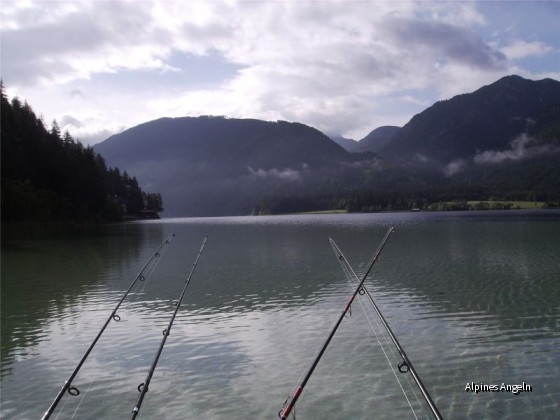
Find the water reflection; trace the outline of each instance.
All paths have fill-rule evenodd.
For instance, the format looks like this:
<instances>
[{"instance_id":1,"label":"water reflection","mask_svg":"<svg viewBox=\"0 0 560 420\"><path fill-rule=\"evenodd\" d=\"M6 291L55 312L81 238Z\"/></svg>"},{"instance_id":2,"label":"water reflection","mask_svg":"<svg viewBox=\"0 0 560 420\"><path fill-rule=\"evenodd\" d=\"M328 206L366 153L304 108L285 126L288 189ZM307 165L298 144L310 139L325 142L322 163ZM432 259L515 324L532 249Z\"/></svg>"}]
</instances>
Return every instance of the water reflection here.
<instances>
[{"instance_id":1,"label":"water reflection","mask_svg":"<svg viewBox=\"0 0 560 420\"><path fill-rule=\"evenodd\" d=\"M143 381L203 237L209 234L209 240L168 341L141 413L144 417L191 418L262 418L275 416L282 403L308 365L336 319L351 290L327 241L331 235L357 270L364 267L389 225L398 227L387 246L368 286L445 417L546 417L557 411L558 377L558 255L560 218L514 212L497 216L493 214L402 214L164 220L155 222L114 226L88 240L47 238L32 242L14 240L3 249L3 284L6 271L13 279L8 297L3 285L2 329L13 342L6 347L3 335L3 414L12 418L36 418L43 413L117 300L149 255L170 232L178 234L143 292L134 294L119 312L123 321L111 325L77 381L81 389L89 390L84 400L69 399L63 413L87 413L90 418L120 418L127 415L137 399L136 386ZM363 314L356 305L324 357L297 408L301 418L372 418L410 417L411 413ZM465 382L478 382L528 382L540 390L529 395L465 393ZM56 283L43 289L42 297L30 293L22 280L31 277L33 291L45 282ZM21 394L33 395L32 405L21 401ZM5 330L5 312L11 325Z\"/></svg>"},{"instance_id":2,"label":"water reflection","mask_svg":"<svg viewBox=\"0 0 560 420\"><path fill-rule=\"evenodd\" d=\"M51 319L57 319L66 322L68 318L80 317L80 308L91 299L91 291L102 303L106 297L94 294L100 287L119 290L127 287L134 277L132 270L139 270L138 262L163 234L163 225L152 225L149 229L131 224L105 226L73 227L56 227L16 229L10 226L2 226L2 294L1 298L2 340L2 375L14 357L13 351L18 349L22 358L28 350L39 341L46 339L44 332L44 323Z\"/></svg>"}]
</instances>

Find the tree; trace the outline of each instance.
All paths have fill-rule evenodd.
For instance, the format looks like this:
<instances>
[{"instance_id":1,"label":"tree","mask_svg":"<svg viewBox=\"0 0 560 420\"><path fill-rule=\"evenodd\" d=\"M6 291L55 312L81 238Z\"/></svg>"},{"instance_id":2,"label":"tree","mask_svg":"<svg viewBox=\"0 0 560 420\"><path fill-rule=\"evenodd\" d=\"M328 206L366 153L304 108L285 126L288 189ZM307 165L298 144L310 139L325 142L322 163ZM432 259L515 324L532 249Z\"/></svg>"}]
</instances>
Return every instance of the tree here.
<instances>
[{"instance_id":1,"label":"tree","mask_svg":"<svg viewBox=\"0 0 560 420\"><path fill-rule=\"evenodd\" d=\"M51 129L50 133L53 138L58 141L62 140L61 139L61 130L55 118L51 124Z\"/></svg>"},{"instance_id":2,"label":"tree","mask_svg":"<svg viewBox=\"0 0 560 420\"><path fill-rule=\"evenodd\" d=\"M163 203L162 198L160 193L149 193L147 194L146 195L146 210L152 210L150 211L160 212L164 210L163 207Z\"/></svg>"},{"instance_id":3,"label":"tree","mask_svg":"<svg viewBox=\"0 0 560 420\"><path fill-rule=\"evenodd\" d=\"M136 217L144 208L144 194L135 177L131 177L125 172L121 173L118 168L107 168L104 159L96 153L92 147L85 147L80 141L75 141L67 130L62 137L58 123L54 120L49 131L27 103L23 103L17 98L13 98L10 103L5 94L3 84L0 80L1 103L0 124L2 132L1 151L2 160L1 171L1 191L2 221L67 221L118 220L125 216ZM160 195L159 205L157 197L151 200L156 203L156 208L162 208Z\"/></svg>"}]
</instances>

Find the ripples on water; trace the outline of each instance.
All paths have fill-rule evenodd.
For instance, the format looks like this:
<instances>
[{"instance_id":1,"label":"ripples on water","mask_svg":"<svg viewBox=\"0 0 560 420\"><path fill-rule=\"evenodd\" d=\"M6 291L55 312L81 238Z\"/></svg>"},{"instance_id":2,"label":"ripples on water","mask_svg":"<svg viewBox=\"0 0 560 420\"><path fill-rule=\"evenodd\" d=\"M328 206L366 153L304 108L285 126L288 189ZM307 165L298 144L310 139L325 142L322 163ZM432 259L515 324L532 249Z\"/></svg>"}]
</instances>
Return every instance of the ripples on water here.
<instances>
[{"instance_id":1,"label":"ripples on water","mask_svg":"<svg viewBox=\"0 0 560 420\"><path fill-rule=\"evenodd\" d=\"M2 249L2 418L35 419L43 414L122 294L154 250L172 231L177 234L150 279L127 298L119 311L122 321L111 323L73 383L82 391L79 397L64 396L55 418L127 418L138 397L137 386L143 382L204 235L210 237L164 350L140 413L141 418L253 419L273 418L307 369L352 292L326 240L332 236L358 271L363 270L389 225L397 227L367 285L445 418L555 418L558 411L560 343L558 302L560 269L558 265L560 213L513 213L401 214L181 219L93 228L87 232L51 233L7 240ZM407 393L405 398L386 359L383 349L395 367L398 360L382 329L377 328L382 350L369 324L376 320L356 302L334 338L295 408L299 419L352 418L414 418L406 398L420 417L426 418L418 392L406 383L407 375L398 374ZM472 382L479 384L532 384L533 393L465 393L465 384Z\"/></svg>"}]
</instances>

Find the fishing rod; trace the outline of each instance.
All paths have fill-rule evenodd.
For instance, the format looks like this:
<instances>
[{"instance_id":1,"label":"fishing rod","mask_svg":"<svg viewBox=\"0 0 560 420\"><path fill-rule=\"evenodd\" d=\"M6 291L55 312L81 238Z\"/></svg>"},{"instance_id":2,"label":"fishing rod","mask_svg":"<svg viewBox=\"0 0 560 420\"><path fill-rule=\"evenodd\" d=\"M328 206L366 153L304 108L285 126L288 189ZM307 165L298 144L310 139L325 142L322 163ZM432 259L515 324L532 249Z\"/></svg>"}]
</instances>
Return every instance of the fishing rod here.
<instances>
[{"instance_id":1,"label":"fishing rod","mask_svg":"<svg viewBox=\"0 0 560 420\"><path fill-rule=\"evenodd\" d=\"M278 414L281 420L286 420L289 415L292 411L304 388L307 383L325 351L335 334L342 321L351 307L351 305L360 291L367 277L373 266L377 261L380 254L393 230L392 226L388 230L373 256L362 278L348 302L345 306L337 321L305 376L301 383L297 387L293 394L286 400L285 405L290 400L288 404L283 407Z\"/></svg>"},{"instance_id":2,"label":"fishing rod","mask_svg":"<svg viewBox=\"0 0 560 420\"><path fill-rule=\"evenodd\" d=\"M138 386L138 390L140 395L136 404L132 411L131 419L135 419L138 414L153 375L167 339L174 321L192 277L208 237L209 236L205 236L202 242L202 244L191 269L190 273L186 281L176 305L176 307L168 324L167 328L163 330L163 336L158 350L147 375L145 381Z\"/></svg>"},{"instance_id":3,"label":"fishing rod","mask_svg":"<svg viewBox=\"0 0 560 420\"><path fill-rule=\"evenodd\" d=\"M421 392L435 418L441 420L442 417L438 409L426 388L420 378L416 370L385 319L370 293L366 288L362 283L359 293L367 296L374 309L398 351L403 361L397 365L399 372L403 373L410 372ZM350 264L340 249L331 237L329 238L332 248L349 280L353 283L359 282L359 278Z\"/></svg>"},{"instance_id":4,"label":"fishing rod","mask_svg":"<svg viewBox=\"0 0 560 420\"><path fill-rule=\"evenodd\" d=\"M61 389L51 405L42 417L42 420L46 420L50 417L66 391L72 395L76 396L80 394L79 388L70 385L78 373L101 336L107 327L111 320L120 321L120 317L117 313L117 311L136 283L145 280L144 272L153 261L161 256L161 250L170 243L171 239L175 237L175 233L172 233L156 250L150 257L129 287L123 295L107 319L99 332L70 376Z\"/></svg>"}]
</instances>

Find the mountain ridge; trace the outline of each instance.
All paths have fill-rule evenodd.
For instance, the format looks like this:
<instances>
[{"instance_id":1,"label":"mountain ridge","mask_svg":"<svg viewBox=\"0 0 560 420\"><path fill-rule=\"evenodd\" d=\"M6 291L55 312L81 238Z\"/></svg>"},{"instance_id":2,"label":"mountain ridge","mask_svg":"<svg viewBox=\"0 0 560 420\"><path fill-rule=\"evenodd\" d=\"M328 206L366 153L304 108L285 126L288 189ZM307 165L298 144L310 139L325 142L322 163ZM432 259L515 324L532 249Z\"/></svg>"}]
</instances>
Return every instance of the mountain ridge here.
<instances>
[{"instance_id":1,"label":"mountain ridge","mask_svg":"<svg viewBox=\"0 0 560 420\"><path fill-rule=\"evenodd\" d=\"M507 149L514 139L531 129L530 125L539 115L549 107L560 107L560 82L550 79L534 81L524 79L519 76L512 75L504 77L471 93L458 95L450 99L439 101L415 116L393 137L392 141L377 151L383 156L402 159L427 158L442 164L448 163L456 159L462 159L474 156L477 151ZM560 116L557 108L556 114Z\"/></svg>"},{"instance_id":2,"label":"mountain ridge","mask_svg":"<svg viewBox=\"0 0 560 420\"><path fill-rule=\"evenodd\" d=\"M381 126L371 131L371 132L358 142L358 150L362 152L370 151L376 153L380 151L389 144L392 140L400 131L403 127L393 126Z\"/></svg>"},{"instance_id":3,"label":"mountain ridge","mask_svg":"<svg viewBox=\"0 0 560 420\"><path fill-rule=\"evenodd\" d=\"M554 176L560 148L560 82L550 79L532 81L516 76L507 76L487 86L434 104L415 116L401 128L392 126L378 127L357 143L358 149L353 154L319 131L300 123L276 122L208 116L198 117L165 118L140 124L95 146L109 163L135 173L141 183L162 193L167 209L166 216L249 214L257 203L275 203L276 197L284 197L293 203L299 199L306 203L305 208L327 206L334 208L350 208L348 197L370 191L384 203L357 208L383 208L396 200L386 200L387 195L399 195L398 201L403 203L422 194L429 200L451 197L527 196L532 195L557 197L560 193L560 180L525 182L523 190L501 179L521 171L536 179L543 173Z\"/></svg>"},{"instance_id":4,"label":"mountain ridge","mask_svg":"<svg viewBox=\"0 0 560 420\"><path fill-rule=\"evenodd\" d=\"M96 150L112 163L116 163L136 174L140 182L161 192L167 208L171 208L171 214L212 215L221 214L220 210L212 207L225 201L229 202L228 212L235 214L247 214L251 209L249 202L258 201L261 194L288 187L295 188L306 174L319 172L333 164L349 159L350 154L318 130L301 124L282 121L270 122L252 119L233 119L222 117L204 116L199 117L165 118L145 123L113 136L96 146Z\"/></svg>"}]
</instances>

